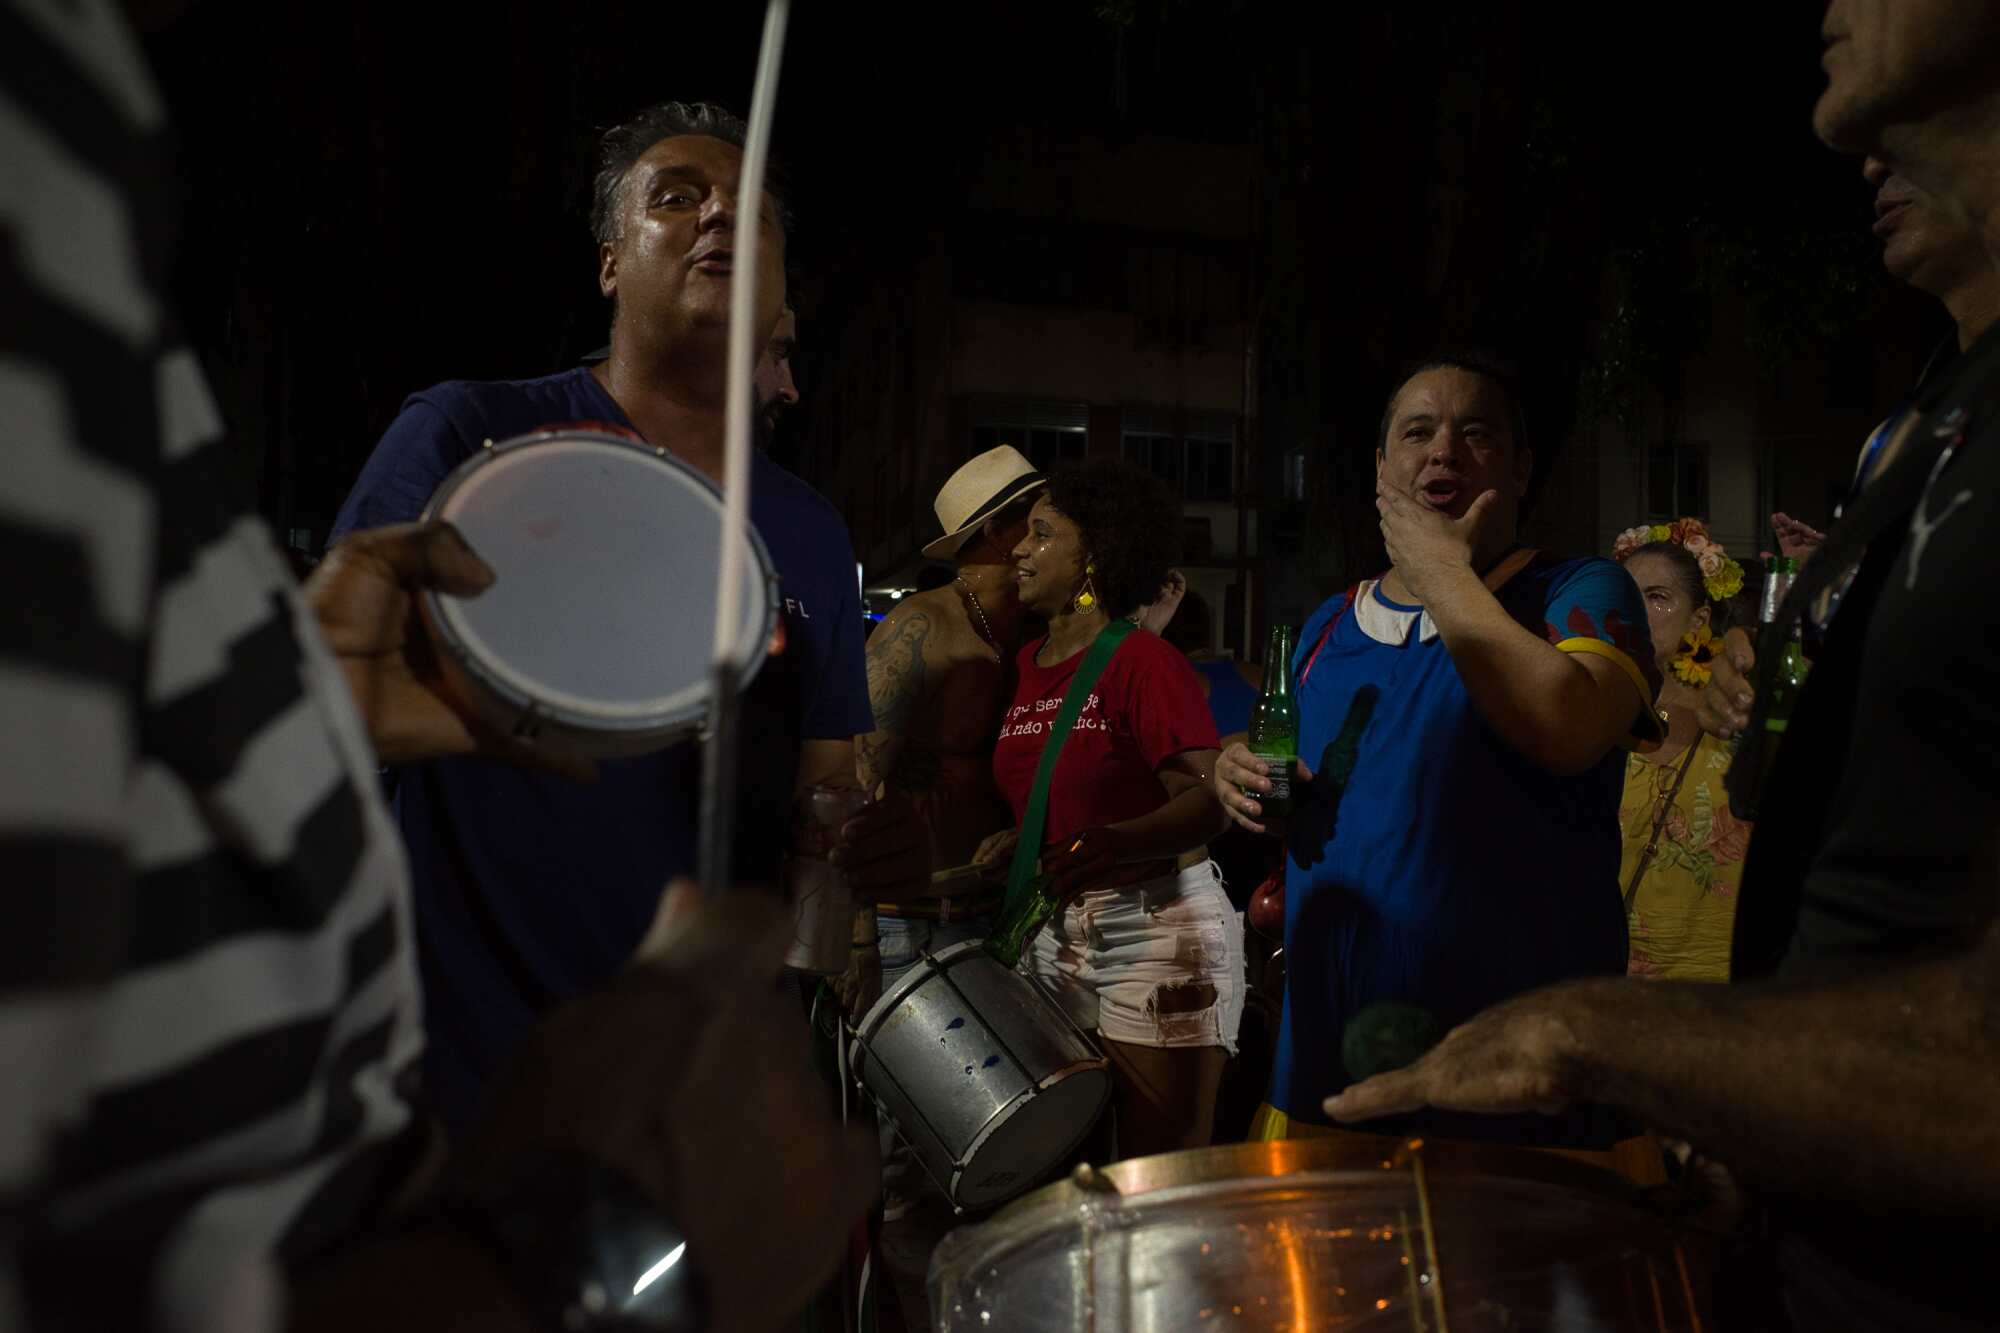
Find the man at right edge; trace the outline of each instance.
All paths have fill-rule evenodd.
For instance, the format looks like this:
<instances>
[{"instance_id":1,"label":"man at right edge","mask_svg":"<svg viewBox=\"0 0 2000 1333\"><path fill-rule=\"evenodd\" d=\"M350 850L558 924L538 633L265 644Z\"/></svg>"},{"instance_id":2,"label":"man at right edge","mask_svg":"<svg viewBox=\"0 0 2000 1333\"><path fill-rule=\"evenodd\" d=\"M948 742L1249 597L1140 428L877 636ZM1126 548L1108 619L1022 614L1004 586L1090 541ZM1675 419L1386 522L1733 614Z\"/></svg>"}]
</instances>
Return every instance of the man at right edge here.
<instances>
[{"instance_id":1,"label":"man at right edge","mask_svg":"<svg viewBox=\"0 0 2000 1333\"><path fill-rule=\"evenodd\" d=\"M1993 533L2000 528L2000 341L1990 330L1920 392L1877 465L1789 596L1779 626L1852 573L1765 782L1738 916L1735 986L1591 980L1545 989L1491 1009L1453 1032L1423 1060L1330 1097L1328 1114L1352 1122L1428 1104L1483 1112L1548 1107L1585 1099L1622 1106L1730 1167L1768 1205L1784 1304L1795 1330L1969 1330L1995 1327L1989 1237L2000 1208L2000 929L1995 929L2000 777L1988 754L2000 713L1990 682L2000 628L1977 608L1997 572ZM2000 8L1971 0L1833 0L1822 25L1828 86L1815 107L1814 128L1834 148L1871 154L1971 218L1991 257L2000 247ZM1758 726L1756 712L1740 707L1711 719L1724 731Z\"/></svg>"}]
</instances>

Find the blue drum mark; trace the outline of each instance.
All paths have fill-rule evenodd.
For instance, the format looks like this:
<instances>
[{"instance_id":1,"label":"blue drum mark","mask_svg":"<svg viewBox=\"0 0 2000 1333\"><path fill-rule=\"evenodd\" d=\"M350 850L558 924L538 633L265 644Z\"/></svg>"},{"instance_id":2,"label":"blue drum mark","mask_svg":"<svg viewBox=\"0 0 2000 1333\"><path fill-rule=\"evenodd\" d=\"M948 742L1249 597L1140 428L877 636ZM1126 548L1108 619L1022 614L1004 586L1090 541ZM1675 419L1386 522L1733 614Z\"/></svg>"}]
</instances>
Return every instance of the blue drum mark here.
<instances>
[{"instance_id":1,"label":"blue drum mark","mask_svg":"<svg viewBox=\"0 0 2000 1333\"><path fill-rule=\"evenodd\" d=\"M996 1054L988 1056L981 1067L989 1069L1000 1063L1000 1057Z\"/></svg>"}]
</instances>

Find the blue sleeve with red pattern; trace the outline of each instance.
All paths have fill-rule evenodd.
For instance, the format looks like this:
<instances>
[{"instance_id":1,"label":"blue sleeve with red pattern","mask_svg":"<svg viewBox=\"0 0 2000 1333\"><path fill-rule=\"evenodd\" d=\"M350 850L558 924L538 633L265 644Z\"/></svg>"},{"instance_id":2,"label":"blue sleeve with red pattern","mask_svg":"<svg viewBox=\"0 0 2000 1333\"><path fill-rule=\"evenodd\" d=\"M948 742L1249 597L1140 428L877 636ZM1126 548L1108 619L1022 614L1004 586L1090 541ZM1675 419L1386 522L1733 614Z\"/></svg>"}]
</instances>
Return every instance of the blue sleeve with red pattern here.
<instances>
[{"instance_id":1,"label":"blue sleeve with red pattern","mask_svg":"<svg viewBox=\"0 0 2000 1333\"><path fill-rule=\"evenodd\" d=\"M1584 651L1606 656L1618 663L1640 693L1648 721L1661 684L1643 601L1636 585L1623 567L1608 559L1592 558L1577 561L1555 574L1546 593L1543 633L1550 643L1566 651Z\"/></svg>"}]
</instances>

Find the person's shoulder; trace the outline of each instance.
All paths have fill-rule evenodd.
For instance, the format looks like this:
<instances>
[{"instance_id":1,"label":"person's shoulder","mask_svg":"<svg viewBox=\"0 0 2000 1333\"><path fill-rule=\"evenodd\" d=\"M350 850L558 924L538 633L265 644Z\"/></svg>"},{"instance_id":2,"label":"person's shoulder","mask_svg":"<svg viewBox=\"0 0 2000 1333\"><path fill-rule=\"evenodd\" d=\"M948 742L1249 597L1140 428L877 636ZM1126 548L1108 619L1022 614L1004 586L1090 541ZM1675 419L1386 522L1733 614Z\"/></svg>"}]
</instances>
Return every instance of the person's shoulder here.
<instances>
[{"instance_id":1,"label":"person's shoulder","mask_svg":"<svg viewBox=\"0 0 2000 1333\"><path fill-rule=\"evenodd\" d=\"M1357 589L1347 588L1338 591L1324 600L1309 614L1301 627L1299 642L1302 647L1338 613L1348 605Z\"/></svg>"},{"instance_id":2,"label":"person's shoulder","mask_svg":"<svg viewBox=\"0 0 2000 1333\"><path fill-rule=\"evenodd\" d=\"M1595 555L1567 556L1543 551L1537 553L1522 573L1526 586L1540 587L1548 596L1556 596L1569 589L1600 584L1621 589L1632 582L1622 565L1609 558Z\"/></svg>"},{"instance_id":3,"label":"person's shoulder","mask_svg":"<svg viewBox=\"0 0 2000 1333\"><path fill-rule=\"evenodd\" d=\"M875 635L888 638L901 634L910 635L922 634L926 637L949 626L953 619L955 598L949 603L939 594L949 594L950 589L933 589L909 595L899 601L885 614L875 630Z\"/></svg>"},{"instance_id":4,"label":"person's shoulder","mask_svg":"<svg viewBox=\"0 0 2000 1333\"><path fill-rule=\"evenodd\" d=\"M1164 671L1194 675L1194 668L1182 652L1164 639L1148 630L1136 628L1126 634L1123 644L1113 660L1121 661L1126 670L1143 671L1149 674Z\"/></svg>"},{"instance_id":5,"label":"person's shoulder","mask_svg":"<svg viewBox=\"0 0 2000 1333\"><path fill-rule=\"evenodd\" d=\"M1532 576L1547 578L1569 577L1579 572L1592 569L1615 570L1622 568L1612 559L1594 554L1568 555L1547 550L1537 550L1524 571Z\"/></svg>"},{"instance_id":6,"label":"person's shoulder","mask_svg":"<svg viewBox=\"0 0 2000 1333\"><path fill-rule=\"evenodd\" d=\"M447 380L409 395L404 408L420 403L433 408L461 430L498 431L505 435L523 433L541 426L588 419L597 413L586 381L591 377L588 368L578 367L549 375L511 380Z\"/></svg>"},{"instance_id":7,"label":"person's shoulder","mask_svg":"<svg viewBox=\"0 0 2000 1333\"><path fill-rule=\"evenodd\" d=\"M795 517L835 527L844 537L847 531L845 520L833 503L808 482L759 451L754 457L753 485L763 498L776 501L791 509Z\"/></svg>"}]
</instances>

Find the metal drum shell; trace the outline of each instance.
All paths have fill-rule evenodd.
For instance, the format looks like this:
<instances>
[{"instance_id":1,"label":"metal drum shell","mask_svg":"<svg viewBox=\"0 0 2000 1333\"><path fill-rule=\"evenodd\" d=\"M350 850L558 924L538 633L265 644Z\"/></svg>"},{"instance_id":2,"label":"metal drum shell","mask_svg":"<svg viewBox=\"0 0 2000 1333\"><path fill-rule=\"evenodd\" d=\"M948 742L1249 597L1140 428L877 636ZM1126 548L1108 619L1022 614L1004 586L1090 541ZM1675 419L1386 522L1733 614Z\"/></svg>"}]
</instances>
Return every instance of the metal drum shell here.
<instances>
[{"instance_id":1,"label":"metal drum shell","mask_svg":"<svg viewBox=\"0 0 2000 1333\"><path fill-rule=\"evenodd\" d=\"M1699 1333L1705 1324L1674 1229L1638 1204L1635 1187L1617 1174L1551 1154L1481 1145L1381 1139L1358 1136L1203 1148L1088 1169L1015 1201L987 1220L952 1232L933 1254L929 1278L932 1329L1121 1329L1141 1333L1225 1325L1385 1333L1560 1328L1566 1333Z\"/></svg>"},{"instance_id":2,"label":"metal drum shell","mask_svg":"<svg viewBox=\"0 0 2000 1333\"><path fill-rule=\"evenodd\" d=\"M990 1207L1023 1192L1061 1164L1085 1137L1110 1098L1109 1062L1034 980L990 958L982 940L969 940L921 957L912 971L879 999L856 1027L850 1061L860 1081L893 1117L931 1175L959 1209ZM1033 1152L1036 1162L1013 1169L1022 1151Z\"/></svg>"},{"instance_id":3,"label":"metal drum shell","mask_svg":"<svg viewBox=\"0 0 2000 1333\"><path fill-rule=\"evenodd\" d=\"M582 758L614 758L650 753L696 735L705 723L705 706L643 717L616 717L540 698L491 668L454 627L442 594L429 590L418 598L418 613L437 650L435 655L446 689L461 708L500 733L553 754ZM707 477L636 438L587 429L560 429L534 432L485 445L441 481L419 518L451 520L452 501L471 478L502 459L554 442L576 441L611 447L669 473L695 495L705 497L716 516L715 545L720 547L722 495ZM744 590L757 625L739 679L739 688L749 686L767 655L781 605L772 560L755 528L745 527L749 573ZM713 556L701 573L712 582L717 566Z\"/></svg>"}]
</instances>

